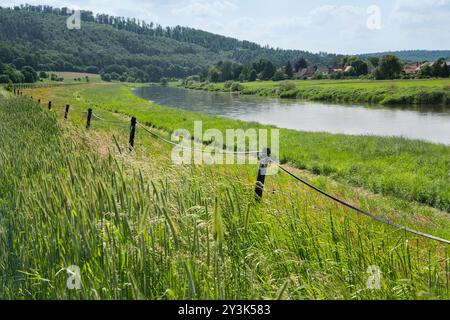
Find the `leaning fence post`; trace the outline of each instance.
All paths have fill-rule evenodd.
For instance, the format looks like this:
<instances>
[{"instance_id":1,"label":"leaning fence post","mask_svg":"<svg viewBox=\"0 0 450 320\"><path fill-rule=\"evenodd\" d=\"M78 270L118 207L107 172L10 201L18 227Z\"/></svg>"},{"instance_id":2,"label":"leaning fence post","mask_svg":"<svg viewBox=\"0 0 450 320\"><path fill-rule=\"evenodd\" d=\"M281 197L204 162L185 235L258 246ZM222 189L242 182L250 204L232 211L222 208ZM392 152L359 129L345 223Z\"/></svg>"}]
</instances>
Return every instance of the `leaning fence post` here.
<instances>
[{"instance_id":1,"label":"leaning fence post","mask_svg":"<svg viewBox=\"0 0 450 320\"><path fill-rule=\"evenodd\" d=\"M267 169L269 165L271 153L271 149L270 148L267 148L263 149L259 156L260 163L259 166L257 179L255 189L255 193L256 197L258 200L262 198Z\"/></svg>"},{"instance_id":2,"label":"leaning fence post","mask_svg":"<svg viewBox=\"0 0 450 320\"><path fill-rule=\"evenodd\" d=\"M86 129L89 129L90 127L91 120L92 114L92 110L93 109L89 108L87 114L87 118Z\"/></svg>"},{"instance_id":3,"label":"leaning fence post","mask_svg":"<svg viewBox=\"0 0 450 320\"><path fill-rule=\"evenodd\" d=\"M48 108L50 111L52 107L52 103L50 100L48 103Z\"/></svg>"},{"instance_id":4,"label":"leaning fence post","mask_svg":"<svg viewBox=\"0 0 450 320\"><path fill-rule=\"evenodd\" d=\"M67 121L70 106L67 104L65 110L64 119L66 119Z\"/></svg>"},{"instance_id":5,"label":"leaning fence post","mask_svg":"<svg viewBox=\"0 0 450 320\"><path fill-rule=\"evenodd\" d=\"M134 147L134 143L136 127L137 120L136 117L133 116L131 119L130 131L129 142L129 149L131 152Z\"/></svg>"}]
</instances>

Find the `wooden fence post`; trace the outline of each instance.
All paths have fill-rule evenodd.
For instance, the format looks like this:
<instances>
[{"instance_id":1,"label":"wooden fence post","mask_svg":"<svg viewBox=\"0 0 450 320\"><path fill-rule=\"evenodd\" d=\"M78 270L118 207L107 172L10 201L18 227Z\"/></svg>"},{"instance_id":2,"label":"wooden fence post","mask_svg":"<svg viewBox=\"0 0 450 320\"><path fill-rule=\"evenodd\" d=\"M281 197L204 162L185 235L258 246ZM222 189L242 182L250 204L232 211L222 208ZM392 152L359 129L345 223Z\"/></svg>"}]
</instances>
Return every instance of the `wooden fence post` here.
<instances>
[{"instance_id":1,"label":"wooden fence post","mask_svg":"<svg viewBox=\"0 0 450 320\"><path fill-rule=\"evenodd\" d=\"M89 108L87 114L87 118L86 129L89 129L90 127L91 120L92 114L92 110L93 109Z\"/></svg>"},{"instance_id":2,"label":"wooden fence post","mask_svg":"<svg viewBox=\"0 0 450 320\"><path fill-rule=\"evenodd\" d=\"M40 104L41 103L41 99L38 99L38 103Z\"/></svg>"},{"instance_id":3,"label":"wooden fence post","mask_svg":"<svg viewBox=\"0 0 450 320\"><path fill-rule=\"evenodd\" d=\"M67 121L70 106L67 104L65 110L64 119L66 119Z\"/></svg>"},{"instance_id":4,"label":"wooden fence post","mask_svg":"<svg viewBox=\"0 0 450 320\"><path fill-rule=\"evenodd\" d=\"M48 103L48 108L50 111L52 107L52 103L50 100Z\"/></svg>"},{"instance_id":5,"label":"wooden fence post","mask_svg":"<svg viewBox=\"0 0 450 320\"><path fill-rule=\"evenodd\" d=\"M129 149L131 152L134 147L134 142L136 129L136 125L137 121L136 117L133 116L131 119L130 131L129 142Z\"/></svg>"},{"instance_id":6,"label":"wooden fence post","mask_svg":"<svg viewBox=\"0 0 450 320\"><path fill-rule=\"evenodd\" d=\"M271 149L270 148L266 148L262 150L262 151L259 155L260 164L259 165L258 174L255 189L255 195L258 200L262 199L267 169L269 165L271 153Z\"/></svg>"}]
</instances>

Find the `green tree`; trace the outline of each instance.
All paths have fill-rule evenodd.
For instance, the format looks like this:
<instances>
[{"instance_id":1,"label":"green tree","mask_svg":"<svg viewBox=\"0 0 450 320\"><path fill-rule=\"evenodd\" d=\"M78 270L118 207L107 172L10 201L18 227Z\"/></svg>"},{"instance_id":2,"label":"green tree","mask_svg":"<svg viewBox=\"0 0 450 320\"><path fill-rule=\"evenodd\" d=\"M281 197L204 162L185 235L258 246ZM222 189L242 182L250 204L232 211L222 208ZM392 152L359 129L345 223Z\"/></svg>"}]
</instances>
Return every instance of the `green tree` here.
<instances>
[{"instance_id":1,"label":"green tree","mask_svg":"<svg viewBox=\"0 0 450 320\"><path fill-rule=\"evenodd\" d=\"M103 73L105 74L101 74L101 78L103 81L110 82L111 80L111 75L107 73Z\"/></svg>"},{"instance_id":2,"label":"green tree","mask_svg":"<svg viewBox=\"0 0 450 320\"><path fill-rule=\"evenodd\" d=\"M380 63L378 68L374 72L374 77L378 80L390 79L394 79L399 78L403 69L403 64L397 56L393 55L385 55L380 59Z\"/></svg>"},{"instance_id":3,"label":"green tree","mask_svg":"<svg viewBox=\"0 0 450 320\"><path fill-rule=\"evenodd\" d=\"M445 59L443 58L439 58L432 66L432 73L434 77L440 77L445 78L449 77L450 73L450 70Z\"/></svg>"},{"instance_id":4,"label":"green tree","mask_svg":"<svg viewBox=\"0 0 450 320\"><path fill-rule=\"evenodd\" d=\"M274 81L282 81L287 79L287 75L285 73L282 69L278 69L275 73L272 79Z\"/></svg>"},{"instance_id":5,"label":"green tree","mask_svg":"<svg viewBox=\"0 0 450 320\"><path fill-rule=\"evenodd\" d=\"M284 73L285 73L288 79L292 79L293 75L293 69L291 64L290 61L288 61L285 67Z\"/></svg>"},{"instance_id":6,"label":"green tree","mask_svg":"<svg viewBox=\"0 0 450 320\"><path fill-rule=\"evenodd\" d=\"M378 57L370 57L367 59L370 64L375 68L377 68L379 66L380 58Z\"/></svg>"},{"instance_id":7,"label":"green tree","mask_svg":"<svg viewBox=\"0 0 450 320\"><path fill-rule=\"evenodd\" d=\"M24 77L24 81L27 83L32 83L36 82L39 78L37 72L30 66L24 66L23 68L22 66L21 73L22 73Z\"/></svg>"},{"instance_id":8,"label":"green tree","mask_svg":"<svg viewBox=\"0 0 450 320\"><path fill-rule=\"evenodd\" d=\"M420 79L422 79L431 78L433 75L433 69L429 64L422 66L418 72L417 73L416 77Z\"/></svg>"},{"instance_id":9,"label":"green tree","mask_svg":"<svg viewBox=\"0 0 450 320\"><path fill-rule=\"evenodd\" d=\"M233 62L229 61L224 61L226 62L220 62L217 66L220 71L221 77L220 81L225 82L223 81L233 80L234 78L234 71Z\"/></svg>"},{"instance_id":10,"label":"green tree","mask_svg":"<svg viewBox=\"0 0 450 320\"><path fill-rule=\"evenodd\" d=\"M0 83L9 83L11 81L8 75L4 74L1 74L0 77Z\"/></svg>"},{"instance_id":11,"label":"green tree","mask_svg":"<svg viewBox=\"0 0 450 320\"><path fill-rule=\"evenodd\" d=\"M255 69L251 69L250 74L248 79L251 83L252 82L257 80L257 73Z\"/></svg>"},{"instance_id":12,"label":"green tree","mask_svg":"<svg viewBox=\"0 0 450 320\"><path fill-rule=\"evenodd\" d=\"M208 80L212 82L220 82L221 78L221 74L220 70L216 67L210 67L208 71Z\"/></svg>"},{"instance_id":13,"label":"green tree","mask_svg":"<svg viewBox=\"0 0 450 320\"><path fill-rule=\"evenodd\" d=\"M298 60L297 61L294 66L295 70L295 72L298 72L300 70L308 67L308 64L305 58L304 59L303 57Z\"/></svg>"},{"instance_id":14,"label":"green tree","mask_svg":"<svg viewBox=\"0 0 450 320\"><path fill-rule=\"evenodd\" d=\"M350 64L350 66L352 67L352 71L351 69L350 73L353 76L359 76L368 74L368 66L366 62L360 59L354 59Z\"/></svg>"},{"instance_id":15,"label":"green tree","mask_svg":"<svg viewBox=\"0 0 450 320\"><path fill-rule=\"evenodd\" d=\"M265 80L270 80L274 75L276 71L276 68L274 64L270 61L266 61L265 66L262 72L262 79Z\"/></svg>"}]
</instances>

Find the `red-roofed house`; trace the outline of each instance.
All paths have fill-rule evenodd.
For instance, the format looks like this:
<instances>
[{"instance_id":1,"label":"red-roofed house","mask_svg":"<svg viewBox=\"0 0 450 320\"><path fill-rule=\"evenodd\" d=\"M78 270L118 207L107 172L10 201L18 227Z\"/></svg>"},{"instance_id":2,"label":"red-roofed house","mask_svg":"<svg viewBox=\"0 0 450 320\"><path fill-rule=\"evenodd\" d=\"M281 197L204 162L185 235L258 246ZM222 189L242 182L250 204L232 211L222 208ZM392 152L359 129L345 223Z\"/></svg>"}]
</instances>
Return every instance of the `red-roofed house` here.
<instances>
[{"instance_id":1,"label":"red-roofed house","mask_svg":"<svg viewBox=\"0 0 450 320\"><path fill-rule=\"evenodd\" d=\"M417 62L417 63L410 65L405 66L405 68L403 70L406 75L414 75L419 71L421 67L420 63Z\"/></svg>"}]
</instances>

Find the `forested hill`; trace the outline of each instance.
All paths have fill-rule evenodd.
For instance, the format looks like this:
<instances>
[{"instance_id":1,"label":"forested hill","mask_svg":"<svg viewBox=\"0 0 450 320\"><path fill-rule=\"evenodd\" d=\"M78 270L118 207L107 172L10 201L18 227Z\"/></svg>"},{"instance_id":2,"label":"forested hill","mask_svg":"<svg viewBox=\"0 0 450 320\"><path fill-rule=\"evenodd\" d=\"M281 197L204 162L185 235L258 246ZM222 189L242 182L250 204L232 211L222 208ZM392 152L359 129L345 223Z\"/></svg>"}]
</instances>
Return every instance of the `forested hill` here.
<instances>
[{"instance_id":1,"label":"forested hill","mask_svg":"<svg viewBox=\"0 0 450 320\"><path fill-rule=\"evenodd\" d=\"M360 56L367 57L379 57L383 56L387 54L393 54L402 59L400 60L413 62L418 61L435 61L439 59L439 58L443 58L450 59L450 50L404 50L406 51L385 52L366 54Z\"/></svg>"},{"instance_id":2,"label":"forested hill","mask_svg":"<svg viewBox=\"0 0 450 320\"><path fill-rule=\"evenodd\" d=\"M282 66L288 61L294 61L304 56L310 63L329 63L337 56L330 54L316 54L295 50L284 50L265 47L246 41L242 41L190 28L177 26L170 28L137 20L92 13L87 11L82 11L82 24L80 30L69 30L66 26L66 20L69 15L67 8L53 8L49 6L26 6L10 8L0 8L0 63L13 63L19 68L25 65L40 70L79 71L98 72L107 67L115 69L120 65L120 71L133 69L131 73L136 73L138 69L150 75L149 81L154 81L161 76L172 77L183 77L203 72L209 66L223 60L231 60L246 64L250 63L260 58L270 59L276 66Z\"/></svg>"}]
</instances>

